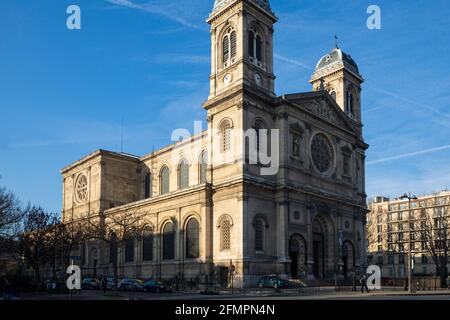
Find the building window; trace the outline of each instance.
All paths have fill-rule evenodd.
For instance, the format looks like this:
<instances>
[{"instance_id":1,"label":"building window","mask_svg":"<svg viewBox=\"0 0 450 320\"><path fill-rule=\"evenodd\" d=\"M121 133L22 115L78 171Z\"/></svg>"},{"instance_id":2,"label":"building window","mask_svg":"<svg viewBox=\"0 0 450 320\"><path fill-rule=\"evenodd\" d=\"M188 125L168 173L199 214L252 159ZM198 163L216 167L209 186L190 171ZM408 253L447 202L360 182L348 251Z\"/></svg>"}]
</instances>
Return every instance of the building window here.
<instances>
[{"instance_id":1,"label":"building window","mask_svg":"<svg viewBox=\"0 0 450 320\"><path fill-rule=\"evenodd\" d=\"M300 212L299 211L295 211L294 214L294 219L296 220L300 220Z\"/></svg>"},{"instance_id":2,"label":"building window","mask_svg":"<svg viewBox=\"0 0 450 320\"><path fill-rule=\"evenodd\" d=\"M144 198L146 199L151 198L151 173L147 173L145 176L144 183Z\"/></svg>"},{"instance_id":3,"label":"building window","mask_svg":"<svg viewBox=\"0 0 450 320\"><path fill-rule=\"evenodd\" d=\"M125 240L125 261L126 263L135 261L134 260L134 238L132 237L127 237Z\"/></svg>"},{"instance_id":4,"label":"building window","mask_svg":"<svg viewBox=\"0 0 450 320\"><path fill-rule=\"evenodd\" d=\"M200 157L199 172L199 180L200 184L202 184L206 183L207 179L207 173L208 159L208 155L206 151L203 151Z\"/></svg>"},{"instance_id":5,"label":"building window","mask_svg":"<svg viewBox=\"0 0 450 320\"><path fill-rule=\"evenodd\" d=\"M231 148L231 130L232 130L230 122L226 121L222 126L221 131L221 136L222 140L221 142L222 146L221 150L223 151L221 152L226 152L230 150Z\"/></svg>"},{"instance_id":6,"label":"building window","mask_svg":"<svg viewBox=\"0 0 450 320\"><path fill-rule=\"evenodd\" d=\"M189 162L185 159L181 161L179 167L179 189L185 189L189 187Z\"/></svg>"},{"instance_id":7,"label":"building window","mask_svg":"<svg viewBox=\"0 0 450 320\"><path fill-rule=\"evenodd\" d=\"M382 233L382 225L378 225L377 227L377 231L378 233Z\"/></svg>"},{"instance_id":8,"label":"building window","mask_svg":"<svg viewBox=\"0 0 450 320\"><path fill-rule=\"evenodd\" d=\"M262 39L260 35L258 34L254 28L252 28L249 32L248 37L249 55L250 61L251 61L258 65L259 66L261 66L262 60Z\"/></svg>"},{"instance_id":9,"label":"building window","mask_svg":"<svg viewBox=\"0 0 450 320\"><path fill-rule=\"evenodd\" d=\"M292 153L293 157L299 158L300 156L301 136L294 134L292 138Z\"/></svg>"},{"instance_id":10,"label":"building window","mask_svg":"<svg viewBox=\"0 0 450 320\"><path fill-rule=\"evenodd\" d=\"M398 220L403 220L403 213L402 212L398 212Z\"/></svg>"},{"instance_id":11,"label":"building window","mask_svg":"<svg viewBox=\"0 0 450 320\"><path fill-rule=\"evenodd\" d=\"M402 253L400 256L399 254L399 264L405 264L405 257Z\"/></svg>"},{"instance_id":12,"label":"building window","mask_svg":"<svg viewBox=\"0 0 450 320\"><path fill-rule=\"evenodd\" d=\"M222 42L222 48L223 66L226 67L230 65L235 61L237 53L237 32L230 28L225 35Z\"/></svg>"},{"instance_id":13,"label":"building window","mask_svg":"<svg viewBox=\"0 0 450 320\"><path fill-rule=\"evenodd\" d=\"M110 236L109 241L109 262L114 264L117 263L117 235L114 233L113 232Z\"/></svg>"},{"instance_id":14,"label":"building window","mask_svg":"<svg viewBox=\"0 0 450 320\"><path fill-rule=\"evenodd\" d=\"M388 264L394 264L394 255L390 254L388 256Z\"/></svg>"},{"instance_id":15,"label":"building window","mask_svg":"<svg viewBox=\"0 0 450 320\"><path fill-rule=\"evenodd\" d=\"M350 176L350 155L346 154L344 154L343 157L343 174L346 176Z\"/></svg>"},{"instance_id":16,"label":"building window","mask_svg":"<svg viewBox=\"0 0 450 320\"><path fill-rule=\"evenodd\" d=\"M223 44L222 49L223 47L223 60L224 66L227 66L228 60L229 62L230 54L230 39L228 35L224 35L226 36L223 39Z\"/></svg>"},{"instance_id":17,"label":"building window","mask_svg":"<svg viewBox=\"0 0 450 320\"><path fill-rule=\"evenodd\" d=\"M356 116L355 115L354 108L354 96L353 94L349 89L346 94L346 106L345 110L348 115L352 117Z\"/></svg>"},{"instance_id":18,"label":"building window","mask_svg":"<svg viewBox=\"0 0 450 320\"><path fill-rule=\"evenodd\" d=\"M383 266L383 256L379 255L381 256L377 256L377 264L381 266L382 264Z\"/></svg>"},{"instance_id":19,"label":"building window","mask_svg":"<svg viewBox=\"0 0 450 320\"><path fill-rule=\"evenodd\" d=\"M378 215L377 218L377 222L378 224L382 223L382 215Z\"/></svg>"},{"instance_id":20,"label":"building window","mask_svg":"<svg viewBox=\"0 0 450 320\"><path fill-rule=\"evenodd\" d=\"M161 171L160 176L160 191L161 195L169 193L169 185L170 187L169 178L169 169L166 165Z\"/></svg>"},{"instance_id":21,"label":"building window","mask_svg":"<svg viewBox=\"0 0 450 320\"><path fill-rule=\"evenodd\" d=\"M229 251L231 248L231 222L229 218L224 218L221 223L220 226L221 232L221 236L220 247L221 251Z\"/></svg>"},{"instance_id":22,"label":"building window","mask_svg":"<svg viewBox=\"0 0 450 320\"><path fill-rule=\"evenodd\" d=\"M398 229L399 231L403 231L403 224L401 223L398 224Z\"/></svg>"},{"instance_id":23,"label":"building window","mask_svg":"<svg viewBox=\"0 0 450 320\"><path fill-rule=\"evenodd\" d=\"M392 232L392 225L390 224L389 223L387 227L388 231L388 232Z\"/></svg>"},{"instance_id":24,"label":"building window","mask_svg":"<svg viewBox=\"0 0 450 320\"><path fill-rule=\"evenodd\" d=\"M399 234L398 232L398 241L403 241L404 237L404 235L401 231Z\"/></svg>"},{"instance_id":25,"label":"building window","mask_svg":"<svg viewBox=\"0 0 450 320\"><path fill-rule=\"evenodd\" d=\"M383 250L383 246L382 245L378 245L378 252L382 252Z\"/></svg>"},{"instance_id":26,"label":"building window","mask_svg":"<svg viewBox=\"0 0 450 320\"><path fill-rule=\"evenodd\" d=\"M264 225L263 221L261 219L257 219L254 224L255 234L255 250L258 251L263 251L263 247Z\"/></svg>"},{"instance_id":27,"label":"building window","mask_svg":"<svg viewBox=\"0 0 450 320\"><path fill-rule=\"evenodd\" d=\"M380 244L382 241L382 235L378 235L377 238L377 240Z\"/></svg>"},{"instance_id":28,"label":"building window","mask_svg":"<svg viewBox=\"0 0 450 320\"><path fill-rule=\"evenodd\" d=\"M199 224L197 220L195 219L190 219L186 227L186 258L189 259L194 259L199 257Z\"/></svg>"},{"instance_id":29,"label":"building window","mask_svg":"<svg viewBox=\"0 0 450 320\"><path fill-rule=\"evenodd\" d=\"M173 223L168 223L164 226L163 231L163 260L170 260L174 259L175 247L175 235Z\"/></svg>"},{"instance_id":30,"label":"building window","mask_svg":"<svg viewBox=\"0 0 450 320\"><path fill-rule=\"evenodd\" d=\"M148 227L144 230L143 234L142 245L142 260L145 261L152 261L153 259L153 239L154 241L152 229Z\"/></svg>"}]
</instances>

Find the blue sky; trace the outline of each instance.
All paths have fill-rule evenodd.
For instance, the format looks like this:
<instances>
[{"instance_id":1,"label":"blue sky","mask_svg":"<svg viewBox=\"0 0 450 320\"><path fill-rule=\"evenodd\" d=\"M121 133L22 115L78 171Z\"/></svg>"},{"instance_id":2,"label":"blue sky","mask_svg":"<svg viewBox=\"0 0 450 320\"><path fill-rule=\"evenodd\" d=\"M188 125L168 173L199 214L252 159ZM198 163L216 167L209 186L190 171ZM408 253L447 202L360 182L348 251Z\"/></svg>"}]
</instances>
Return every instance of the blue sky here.
<instances>
[{"instance_id":1,"label":"blue sky","mask_svg":"<svg viewBox=\"0 0 450 320\"><path fill-rule=\"evenodd\" d=\"M210 49L209 30L205 20L212 8L213 0L69 0L13 1L0 1L0 184L13 190L24 201L30 201L53 211L60 211L62 186L59 169L99 148L119 151L122 117L125 123L124 152L142 155L169 143L172 130L181 127L193 130L193 120L204 120L205 114L200 105L208 96L209 57ZM340 47L356 60L366 81L363 86L363 114L365 139L371 146L367 153L366 185L368 196L380 195L395 196L408 191L418 194L439 190L450 186L450 26L448 1L390 1L336 0L332 1L272 0L271 5L279 18L275 35L276 94L310 91L309 79L318 59L333 48L333 35L338 34ZM66 8L72 4L80 5L82 12L82 31L69 31L66 27ZM382 11L382 30L367 30L367 6L378 4Z\"/></svg>"}]
</instances>

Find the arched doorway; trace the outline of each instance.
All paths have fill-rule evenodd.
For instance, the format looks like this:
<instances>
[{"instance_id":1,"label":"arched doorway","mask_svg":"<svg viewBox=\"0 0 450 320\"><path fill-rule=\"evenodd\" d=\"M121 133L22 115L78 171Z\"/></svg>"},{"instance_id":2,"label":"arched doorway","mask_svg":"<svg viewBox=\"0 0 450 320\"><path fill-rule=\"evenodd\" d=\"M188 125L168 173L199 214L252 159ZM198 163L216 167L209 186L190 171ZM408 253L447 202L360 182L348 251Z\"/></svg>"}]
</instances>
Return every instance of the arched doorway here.
<instances>
[{"instance_id":1,"label":"arched doorway","mask_svg":"<svg viewBox=\"0 0 450 320\"><path fill-rule=\"evenodd\" d=\"M342 251L343 271L343 275L346 277L351 273L354 271L354 248L353 244L349 241L344 241L343 244Z\"/></svg>"},{"instance_id":2,"label":"arched doorway","mask_svg":"<svg viewBox=\"0 0 450 320\"><path fill-rule=\"evenodd\" d=\"M299 275L303 275L306 271L306 243L303 237L297 234L298 235L294 235L290 238L289 245L289 254L291 261L291 277L296 279Z\"/></svg>"},{"instance_id":3,"label":"arched doorway","mask_svg":"<svg viewBox=\"0 0 450 320\"><path fill-rule=\"evenodd\" d=\"M323 227L320 221L316 219L313 224L313 275L316 277L323 277L325 272L325 237Z\"/></svg>"}]
</instances>

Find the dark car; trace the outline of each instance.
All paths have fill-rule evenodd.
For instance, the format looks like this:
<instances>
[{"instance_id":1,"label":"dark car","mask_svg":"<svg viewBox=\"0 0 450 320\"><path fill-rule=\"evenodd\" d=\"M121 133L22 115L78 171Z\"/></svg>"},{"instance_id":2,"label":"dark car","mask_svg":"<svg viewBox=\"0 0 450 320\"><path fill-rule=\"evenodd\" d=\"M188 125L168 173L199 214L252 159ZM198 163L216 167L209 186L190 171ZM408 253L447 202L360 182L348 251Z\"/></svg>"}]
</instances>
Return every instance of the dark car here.
<instances>
[{"instance_id":1,"label":"dark car","mask_svg":"<svg viewBox=\"0 0 450 320\"><path fill-rule=\"evenodd\" d=\"M105 280L107 281L106 284L106 289L109 290L113 290L117 289L118 286L116 280L113 278L109 277Z\"/></svg>"},{"instance_id":2,"label":"dark car","mask_svg":"<svg viewBox=\"0 0 450 320\"><path fill-rule=\"evenodd\" d=\"M172 292L171 288L167 286L163 283L159 281L155 280L149 280L144 283L144 291L146 292L165 293Z\"/></svg>"},{"instance_id":3,"label":"dark car","mask_svg":"<svg viewBox=\"0 0 450 320\"><path fill-rule=\"evenodd\" d=\"M283 288L287 288L291 287L289 281L278 276L274 275L270 275L268 276L264 276L258 281L258 285L259 287L268 288L273 288L278 289Z\"/></svg>"},{"instance_id":4,"label":"dark car","mask_svg":"<svg viewBox=\"0 0 450 320\"><path fill-rule=\"evenodd\" d=\"M123 279L119 282L118 289L120 291L144 291L144 288L143 283L141 280L137 279L133 279L125 278L127 279Z\"/></svg>"},{"instance_id":5,"label":"dark car","mask_svg":"<svg viewBox=\"0 0 450 320\"><path fill-rule=\"evenodd\" d=\"M92 278L84 278L81 285L82 287L82 289L93 290L97 290L101 289L101 283L98 279Z\"/></svg>"}]
</instances>

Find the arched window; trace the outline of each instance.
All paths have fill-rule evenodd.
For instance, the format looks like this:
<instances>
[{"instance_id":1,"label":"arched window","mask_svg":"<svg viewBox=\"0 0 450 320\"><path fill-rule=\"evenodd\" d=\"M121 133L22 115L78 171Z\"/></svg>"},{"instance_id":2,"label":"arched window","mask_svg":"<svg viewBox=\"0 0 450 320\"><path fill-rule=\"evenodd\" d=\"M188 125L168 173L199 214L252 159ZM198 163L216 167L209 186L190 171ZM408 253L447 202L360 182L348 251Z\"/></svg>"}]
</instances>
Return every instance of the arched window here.
<instances>
[{"instance_id":1,"label":"arched window","mask_svg":"<svg viewBox=\"0 0 450 320\"><path fill-rule=\"evenodd\" d=\"M199 167L199 183L202 184L206 183L207 179L207 174L208 156L207 152L206 150L201 153Z\"/></svg>"},{"instance_id":2,"label":"arched window","mask_svg":"<svg viewBox=\"0 0 450 320\"><path fill-rule=\"evenodd\" d=\"M144 229L142 241L142 260L145 261L152 261L153 259L153 243L154 239L152 229L148 227Z\"/></svg>"},{"instance_id":3,"label":"arched window","mask_svg":"<svg viewBox=\"0 0 450 320\"><path fill-rule=\"evenodd\" d=\"M229 121L227 121L222 125L221 130L221 137L222 141L221 142L222 148L222 152L226 152L230 150L231 148L231 132L232 128L231 125Z\"/></svg>"},{"instance_id":4,"label":"arched window","mask_svg":"<svg viewBox=\"0 0 450 320\"><path fill-rule=\"evenodd\" d=\"M231 248L231 222L229 218L224 218L221 222L220 227L221 231L220 242L220 250L223 251L229 251Z\"/></svg>"},{"instance_id":5,"label":"arched window","mask_svg":"<svg viewBox=\"0 0 450 320\"><path fill-rule=\"evenodd\" d=\"M163 260L170 260L174 259L175 253L175 232L174 228L173 223L168 223L164 226L163 231Z\"/></svg>"},{"instance_id":6,"label":"arched window","mask_svg":"<svg viewBox=\"0 0 450 320\"><path fill-rule=\"evenodd\" d=\"M151 173L147 173L145 176L144 183L144 198L146 199L151 198Z\"/></svg>"},{"instance_id":7,"label":"arched window","mask_svg":"<svg viewBox=\"0 0 450 320\"><path fill-rule=\"evenodd\" d=\"M189 187L189 162L185 159L181 161L179 167L179 189L184 189Z\"/></svg>"},{"instance_id":8,"label":"arched window","mask_svg":"<svg viewBox=\"0 0 450 320\"><path fill-rule=\"evenodd\" d=\"M345 110L347 114L353 117L354 115L354 96L351 90L348 90L346 93L346 106Z\"/></svg>"},{"instance_id":9,"label":"arched window","mask_svg":"<svg viewBox=\"0 0 450 320\"><path fill-rule=\"evenodd\" d=\"M257 219L254 224L255 234L255 251L263 251L264 249L264 238L263 240L264 234L264 221L263 223L262 219Z\"/></svg>"},{"instance_id":10,"label":"arched window","mask_svg":"<svg viewBox=\"0 0 450 320\"><path fill-rule=\"evenodd\" d=\"M161 195L169 193L169 169L167 166L163 167L163 168L160 173L160 191Z\"/></svg>"},{"instance_id":11,"label":"arched window","mask_svg":"<svg viewBox=\"0 0 450 320\"><path fill-rule=\"evenodd\" d=\"M186 258L189 259L194 259L199 257L199 224L197 220L196 219L192 219L187 223L186 230Z\"/></svg>"},{"instance_id":12,"label":"arched window","mask_svg":"<svg viewBox=\"0 0 450 320\"><path fill-rule=\"evenodd\" d=\"M236 31L231 28L229 28L223 38L222 43L222 58L223 66L226 67L232 64L235 60L237 53L237 36Z\"/></svg>"},{"instance_id":13,"label":"arched window","mask_svg":"<svg viewBox=\"0 0 450 320\"><path fill-rule=\"evenodd\" d=\"M230 35L231 57L232 60L236 57L237 53L237 35L235 31L232 31ZM234 62L233 60L232 62Z\"/></svg>"},{"instance_id":14,"label":"arched window","mask_svg":"<svg viewBox=\"0 0 450 320\"><path fill-rule=\"evenodd\" d=\"M230 40L228 35L224 35L226 36L223 39L223 62L225 66L229 60L230 56Z\"/></svg>"},{"instance_id":15,"label":"arched window","mask_svg":"<svg viewBox=\"0 0 450 320\"><path fill-rule=\"evenodd\" d=\"M255 28L251 28L248 34L248 39L249 55L250 61L251 61L260 66L262 62L263 58L262 51L263 53L263 41L261 35L257 32Z\"/></svg>"},{"instance_id":16,"label":"arched window","mask_svg":"<svg viewBox=\"0 0 450 320\"><path fill-rule=\"evenodd\" d=\"M255 41L256 40L255 44L256 50L256 54L255 56L257 61L262 62L262 41L260 35L256 35Z\"/></svg>"},{"instance_id":17,"label":"arched window","mask_svg":"<svg viewBox=\"0 0 450 320\"><path fill-rule=\"evenodd\" d=\"M125 240L125 261L126 263L135 261L134 260L134 247L135 247L134 243L134 239L132 236L128 236Z\"/></svg>"},{"instance_id":18,"label":"arched window","mask_svg":"<svg viewBox=\"0 0 450 320\"><path fill-rule=\"evenodd\" d=\"M117 263L117 235L114 233L113 232L110 236L109 241L109 262L115 264L113 263Z\"/></svg>"}]
</instances>

